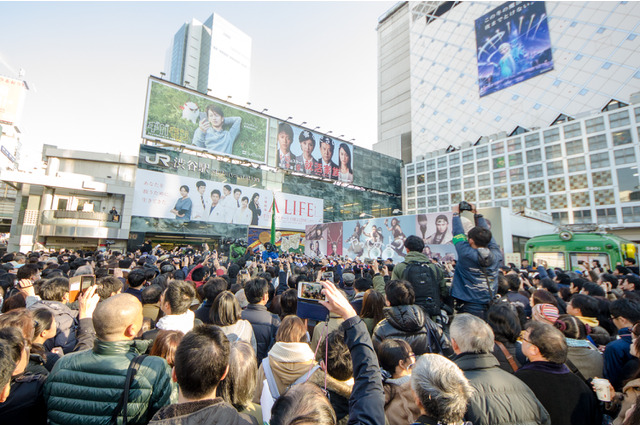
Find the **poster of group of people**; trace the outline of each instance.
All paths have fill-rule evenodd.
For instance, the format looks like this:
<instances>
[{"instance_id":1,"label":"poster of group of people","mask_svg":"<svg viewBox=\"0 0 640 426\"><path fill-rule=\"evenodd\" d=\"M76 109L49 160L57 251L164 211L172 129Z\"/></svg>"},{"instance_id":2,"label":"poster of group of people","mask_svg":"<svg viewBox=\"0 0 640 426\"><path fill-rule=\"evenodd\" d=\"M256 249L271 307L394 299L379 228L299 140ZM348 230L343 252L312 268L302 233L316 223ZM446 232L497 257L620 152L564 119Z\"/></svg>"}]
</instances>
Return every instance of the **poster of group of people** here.
<instances>
[{"instance_id":1,"label":"poster of group of people","mask_svg":"<svg viewBox=\"0 0 640 426\"><path fill-rule=\"evenodd\" d=\"M150 77L142 138L152 140L159 140L197 147L211 153L236 157L262 163L266 162L267 130L267 118L213 99L203 95L189 91Z\"/></svg>"},{"instance_id":2,"label":"poster of group of people","mask_svg":"<svg viewBox=\"0 0 640 426\"><path fill-rule=\"evenodd\" d=\"M183 222L197 221L225 223L270 228L274 195L272 191L237 185L141 169L137 169L135 195L132 214L134 216L174 219ZM291 194L276 193L276 224L279 228L297 230L303 230L307 224L322 221L323 207L323 200Z\"/></svg>"},{"instance_id":3,"label":"poster of group of people","mask_svg":"<svg viewBox=\"0 0 640 426\"><path fill-rule=\"evenodd\" d=\"M503 4L477 19L475 23L477 50L478 76L480 97L490 94L549 71L553 69L552 51L545 5L544 1L511 1Z\"/></svg>"},{"instance_id":4,"label":"poster of group of people","mask_svg":"<svg viewBox=\"0 0 640 426\"><path fill-rule=\"evenodd\" d=\"M280 122L278 126L277 141L277 167L304 173L308 175L317 176L347 183L353 183L353 145L339 140L335 140L327 135L319 134L290 124L286 122Z\"/></svg>"},{"instance_id":5,"label":"poster of group of people","mask_svg":"<svg viewBox=\"0 0 640 426\"><path fill-rule=\"evenodd\" d=\"M430 257L442 261L456 259L456 253L453 245L452 220L452 212L435 213L354 220L350 221L310 225L306 227L305 254L309 256L345 256L353 259L357 257L363 259L390 258L397 262L402 261L407 253L403 243L408 236L415 235L423 239L425 246L424 253ZM489 225L500 221L500 209L496 208L480 209ZM464 214L461 218L465 233L476 225ZM498 228L493 227L492 231L500 245L502 234Z\"/></svg>"}]
</instances>

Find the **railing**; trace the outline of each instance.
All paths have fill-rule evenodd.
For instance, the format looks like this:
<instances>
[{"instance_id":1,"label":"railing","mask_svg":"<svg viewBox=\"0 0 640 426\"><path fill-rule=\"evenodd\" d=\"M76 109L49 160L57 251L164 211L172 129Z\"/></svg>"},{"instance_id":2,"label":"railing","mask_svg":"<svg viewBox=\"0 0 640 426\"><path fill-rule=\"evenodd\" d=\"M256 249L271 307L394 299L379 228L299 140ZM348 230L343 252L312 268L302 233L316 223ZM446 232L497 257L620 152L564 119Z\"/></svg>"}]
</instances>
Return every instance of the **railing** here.
<instances>
[{"instance_id":1,"label":"railing","mask_svg":"<svg viewBox=\"0 0 640 426\"><path fill-rule=\"evenodd\" d=\"M97 227L120 228L121 225L120 216L107 213L97 212L67 211L69 210L48 210L42 212L41 223L43 225L70 226L83 227Z\"/></svg>"}]
</instances>

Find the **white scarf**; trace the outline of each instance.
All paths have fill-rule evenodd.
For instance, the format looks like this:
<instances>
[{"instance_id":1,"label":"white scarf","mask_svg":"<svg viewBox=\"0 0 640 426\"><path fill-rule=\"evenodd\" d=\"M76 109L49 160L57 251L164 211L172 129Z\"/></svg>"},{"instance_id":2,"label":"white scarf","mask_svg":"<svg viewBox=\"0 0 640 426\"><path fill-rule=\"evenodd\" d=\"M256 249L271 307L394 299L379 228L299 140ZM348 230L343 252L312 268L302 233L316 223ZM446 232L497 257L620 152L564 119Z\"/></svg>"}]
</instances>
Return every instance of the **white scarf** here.
<instances>
[{"instance_id":1,"label":"white scarf","mask_svg":"<svg viewBox=\"0 0 640 426\"><path fill-rule=\"evenodd\" d=\"M193 329L194 325L195 316L194 311L188 310L184 313L179 315L169 315L165 316L158 320L156 324L156 328L161 330L180 331L186 334Z\"/></svg>"},{"instance_id":2,"label":"white scarf","mask_svg":"<svg viewBox=\"0 0 640 426\"><path fill-rule=\"evenodd\" d=\"M280 362L308 362L314 360L314 354L308 343L282 342L276 342L272 348L268 353L268 356L275 361Z\"/></svg>"}]
</instances>

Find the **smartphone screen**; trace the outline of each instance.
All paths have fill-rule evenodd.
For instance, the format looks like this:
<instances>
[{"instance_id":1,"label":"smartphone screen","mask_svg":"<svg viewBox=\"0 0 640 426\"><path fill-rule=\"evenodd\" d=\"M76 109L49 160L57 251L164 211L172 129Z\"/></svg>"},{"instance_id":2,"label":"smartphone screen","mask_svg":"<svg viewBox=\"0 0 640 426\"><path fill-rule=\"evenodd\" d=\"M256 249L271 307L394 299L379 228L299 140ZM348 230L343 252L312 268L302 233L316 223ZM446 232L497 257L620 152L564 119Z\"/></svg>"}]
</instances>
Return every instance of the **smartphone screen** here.
<instances>
[{"instance_id":1,"label":"smartphone screen","mask_svg":"<svg viewBox=\"0 0 640 426\"><path fill-rule=\"evenodd\" d=\"M316 301L326 300L326 296L321 293L323 288L322 284L313 282L307 282L301 281L298 285L298 298L301 299L318 302Z\"/></svg>"},{"instance_id":2,"label":"smartphone screen","mask_svg":"<svg viewBox=\"0 0 640 426\"><path fill-rule=\"evenodd\" d=\"M323 272L322 276L323 280L325 280L333 282L334 280L334 275L332 271L327 271L329 272Z\"/></svg>"}]
</instances>

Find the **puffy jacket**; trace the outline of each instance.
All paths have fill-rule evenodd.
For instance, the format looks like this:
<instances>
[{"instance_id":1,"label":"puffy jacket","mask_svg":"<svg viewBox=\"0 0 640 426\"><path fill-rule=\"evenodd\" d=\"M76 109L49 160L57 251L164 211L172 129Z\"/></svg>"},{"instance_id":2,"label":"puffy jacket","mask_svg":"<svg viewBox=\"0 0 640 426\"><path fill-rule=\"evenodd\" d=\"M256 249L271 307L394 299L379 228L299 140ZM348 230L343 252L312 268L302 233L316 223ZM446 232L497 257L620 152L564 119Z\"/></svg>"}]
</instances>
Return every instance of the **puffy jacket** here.
<instances>
[{"instance_id":1,"label":"puffy jacket","mask_svg":"<svg viewBox=\"0 0 640 426\"><path fill-rule=\"evenodd\" d=\"M409 263L428 263L433 270L435 276L440 278L437 284L440 290L440 295L441 299L448 295L448 291L446 283L445 274L441 267L437 263L433 263L429 258L429 257L422 253L413 251L409 251L402 262L395 266L392 272L391 279L395 280L398 279L403 279L404 272ZM421 304L418 295L416 295L416 304ZM439 268L440 272L436 272Z\"/></svg>"},{"instance_id":2,"label":"puffy jacket","mask_svg":"<svg viewBox=\"0 0 640 426\"><path fill-rule=\"evenodd\" d=\"M138 341L127 341L107 342L97 339L92 350L74 353L62 357L55 365L45 384L45 399L47 403L49 424L107 424L123 392L126 375L131 360L139 354ZM171 370L164 359L149 355L143 361L136 375L129 395L128 412L128 424L147 424L159 409L171 403ZM119 415L117 423L122 423L122 419Z\"/></svg>"},{"instance_id":3,"label":"puffy jacket","mask_svg":"<svg viewBox=\"0 0 640 426\"><path fill-rule=\"evenodd\" d=\"M43 345L48 352L55 347L61 347L65 354L72 352L77 343L76 334L76 330L78 325L77 318L78 312L69 308L68 306L60 302L54 301L41 300L28 307L32 311L41 308L45 308L53 313L57 327L57 332L54 337L45 341Z\"/></svg>"},{"instance_id":4,"label":"puffy jacket","mask_svg":"<svg viewBox=\"0 0 640 426\"><path fill-rule=\"evenodd\" d=\"M499 368L497 359L491 354L485 353L478 354L470 353L461 353L453 360L463 372L470 383L476 391L469 402L468 409L464 419L475 425L526 424L550 424L549 414L528 386L515 376Z\"/></svg>"},{"instance_id":5,"label":"puffy jacket","mask_svg":"<svg viewBox=\"0 0 640 426\"><path fill-rule=\"evenodd\" d=\"M275 335L280 324L280 320L278 316L269 312L265 306L256 304L249 304L245 310L241 313L241 318L250 322L253 328L254 335L257 343L257 360L259 364L267 355L275 341Z\"/></svg>"},{"instance_id":6,"label":"puffy jacket","mask_svg":"<svg viewBox=\"0 0 640 426\"><path fill-rule=\"evenodd\" d=\"M407 341L416 355L417 356L434 351L439 345L443 350L444 355L450 354L450 345L446 336L438 326L429 317L422 308L416 305L401 305L383 309L385 317L374 329L373 334L373 341L375 349L387 338L399 338ZM436 335L440 342L434 342L433 339Z\"/></svg>"}]
</instances>

